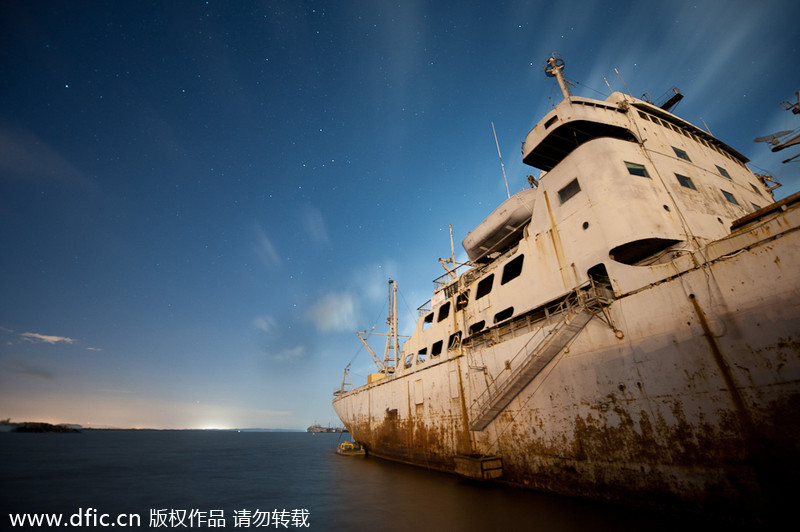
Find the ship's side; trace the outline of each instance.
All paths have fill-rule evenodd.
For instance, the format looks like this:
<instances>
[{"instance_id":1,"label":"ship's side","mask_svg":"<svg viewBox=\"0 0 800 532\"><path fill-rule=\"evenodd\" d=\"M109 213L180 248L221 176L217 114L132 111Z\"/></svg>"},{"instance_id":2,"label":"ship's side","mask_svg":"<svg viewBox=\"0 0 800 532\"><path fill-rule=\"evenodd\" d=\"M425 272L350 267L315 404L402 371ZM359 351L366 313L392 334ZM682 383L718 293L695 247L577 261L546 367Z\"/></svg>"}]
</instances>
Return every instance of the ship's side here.
<instances>
[{"instance_id":1,"label":"ship's side","mask_svg":"<svg viewBox=\"0 0 800 532\"><path fill-rule=\"evenodd\" d=\"M531 211L530 221L507 223L501 208L472 239L464 240L474 267L455 279L439 284L392 374L336 396L333 407L353 436L375 455L437 469L464 472L464 460L502 460L501 480L526 487L600 499L713 510L747 519L782 497L800 469L800 196L774 205L769 187L746 167L746 158L704 131L646 102L615 92L605 102L570 96L545 116L529 135L523 149L524 162L546 171L536 187L517 199Z\"/></svg>"}]
</instances>

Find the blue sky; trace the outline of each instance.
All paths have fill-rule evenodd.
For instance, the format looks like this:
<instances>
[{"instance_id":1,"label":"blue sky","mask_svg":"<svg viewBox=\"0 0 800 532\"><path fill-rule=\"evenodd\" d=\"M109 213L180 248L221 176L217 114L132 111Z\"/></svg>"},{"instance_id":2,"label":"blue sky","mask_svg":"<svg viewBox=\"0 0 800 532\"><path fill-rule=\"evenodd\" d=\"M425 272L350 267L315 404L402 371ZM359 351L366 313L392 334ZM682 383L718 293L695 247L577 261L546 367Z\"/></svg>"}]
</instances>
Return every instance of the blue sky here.
<instances>
[{"instance_id":1,"label":"blue sky","mask_svg":"<svg viewBox=\"0 0 800 532\"><path fill-rule=\"evenodd\" d=\"M604 99L612 89L658 97L676 85L686 96L674 112L710 131L751 159L753 170L772 173L784 186L776 192L781 198L800 189L800 163L780 164L797 150L774 154L752 138L798 127L798 118L779 107L800 88L798 57L800 5L792 1L542 2L198 2L124 3L11 1L0 12L0 418L125 427L305 427L314 422L337 424L330 402L347 363L353 360L353 381L364 382L372 364L354 331L384 326L388 278L398 280L401 329L411 330L418 306L431 297L432 280L443 272L436 258L450 256L448 224L452 224L459 258L465 258L458 242L506 197L491 126L494 121L512 194L537 170L522 166L518 149L530 128L561 96L541 69L548 53L560 52L577 95Z\"/></svg>"}]
</instances>

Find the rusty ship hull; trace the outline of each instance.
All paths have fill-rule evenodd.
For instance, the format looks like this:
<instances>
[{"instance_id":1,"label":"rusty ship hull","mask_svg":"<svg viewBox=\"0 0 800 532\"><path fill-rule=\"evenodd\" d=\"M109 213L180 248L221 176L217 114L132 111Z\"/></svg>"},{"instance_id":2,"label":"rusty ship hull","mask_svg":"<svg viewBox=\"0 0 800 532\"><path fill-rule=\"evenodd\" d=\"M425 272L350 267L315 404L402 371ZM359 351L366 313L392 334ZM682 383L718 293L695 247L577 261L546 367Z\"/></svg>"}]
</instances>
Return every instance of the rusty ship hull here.
<instances>
[{"instance_id":1,"label":"rusty ship hull","mask_svg":"<svg viewBox=\"0 0 800 532\"><path fill-rule=\"evenodd\" d=\"M530 204L531 219L520 227L497 222L500 233L490 231L492 246L471 245L469 270L439 281L412 334L393 361L387 361L366 385L338 391L332 405L352 436L374 456L560 494L637 504L712 512L734 520L757 521L796 491L800 459L800 194L762 206L773 190L746 168L746 158L692 125L647 102L616 93L603 102L569 96L530 132L523 151L527 163L547 171L524 200Z\"/></svg>"}]
</instances>

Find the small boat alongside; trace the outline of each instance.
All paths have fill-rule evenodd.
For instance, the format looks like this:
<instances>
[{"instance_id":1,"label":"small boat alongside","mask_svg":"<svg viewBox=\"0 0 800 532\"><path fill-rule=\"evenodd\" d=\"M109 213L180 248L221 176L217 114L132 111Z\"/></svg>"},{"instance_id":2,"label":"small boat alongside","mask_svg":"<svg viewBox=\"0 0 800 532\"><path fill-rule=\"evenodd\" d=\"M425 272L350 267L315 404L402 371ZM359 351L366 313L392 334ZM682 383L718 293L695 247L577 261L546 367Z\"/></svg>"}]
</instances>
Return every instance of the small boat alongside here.
<instances>
[{"instance_id":1,"label":"small boat alongside","mask_svg":"<svg viewBox=\"0 0 800 532\"><path fill-rule=\"evenodd\" d=\"M353 442L347 441L339 443L336 450L337 454L344 456L365 456L366 452L365 448L360 444Z\"/></svg>"}]
</instances>

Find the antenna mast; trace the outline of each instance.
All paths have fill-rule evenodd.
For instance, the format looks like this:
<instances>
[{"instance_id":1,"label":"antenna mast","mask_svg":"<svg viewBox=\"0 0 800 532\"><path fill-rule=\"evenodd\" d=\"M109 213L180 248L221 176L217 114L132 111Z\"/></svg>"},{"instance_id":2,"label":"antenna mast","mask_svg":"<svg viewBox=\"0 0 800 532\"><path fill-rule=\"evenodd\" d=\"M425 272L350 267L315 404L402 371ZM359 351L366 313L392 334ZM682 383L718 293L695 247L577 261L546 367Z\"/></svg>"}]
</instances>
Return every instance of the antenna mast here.
<instances>
[{"instance_id":1,"label":"antenna mast","mask_svg":"<svg viewBox=\"0 0 800 532\"><path fill-rule=\"evenodd\" d=\"M387 336L387 340L384 355L384 365L385 373L393 372L398 365L399 351L399 344L397 330L397 324L396 283L390 279L389 282L390 315L387 321L389 325L389 332ZM393 356L390 355L390 351L393 351Z\"/></svg>"},{"instance_id":2,"label":"antenna mast","mask_svg":"<svg viewBox=\"0 0 800 532\"><path fill-rule=\"evenodd\" d=\"M510 197L510 193L507 181L507 179L502 158L496 133L495 127L492 120L491 123L499 157L502 171L507 192L508 199ZM452 238L452 232L451 234L451 240Z\"/></svg>"},{"instance_id":3,"label":"antenna mast","mask_svg":"<svg viewBox=\"0 0 800 532\"><path fill-rule=\"evenodd\" d=\"M565 66L564 60L557 54L553 53L547 60L544 67L545 72L548 77L555 77L563 95L564 99L569 99L571 95L568 85L568 83L563 76L562 71Z\"/></svg>"}]
</instances>

